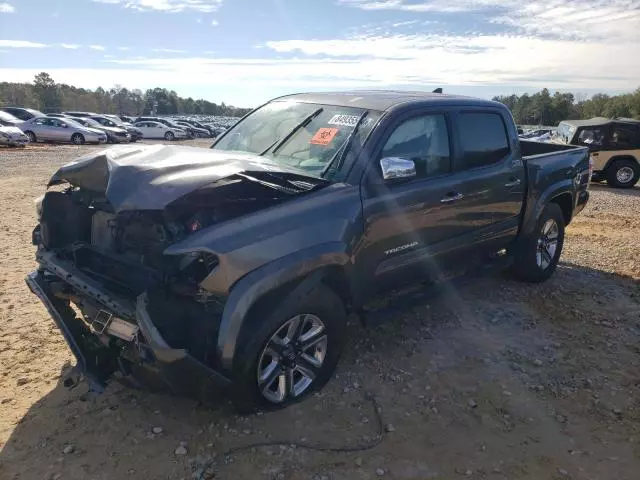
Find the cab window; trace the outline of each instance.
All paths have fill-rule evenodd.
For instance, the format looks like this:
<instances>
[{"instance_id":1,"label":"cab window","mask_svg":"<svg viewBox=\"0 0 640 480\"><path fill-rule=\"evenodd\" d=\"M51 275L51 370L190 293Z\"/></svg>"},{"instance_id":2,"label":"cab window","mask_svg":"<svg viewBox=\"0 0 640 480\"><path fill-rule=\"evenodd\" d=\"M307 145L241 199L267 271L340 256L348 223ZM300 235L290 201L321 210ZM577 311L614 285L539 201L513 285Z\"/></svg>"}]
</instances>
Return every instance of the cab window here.
<instances>
[{"instance_id":1,"label":"cab window","mask_svg":"<svg viewBox=\"0 0 640 480\"><path fill-rule=\"evenodd\" d=\"M426 115L410 119L402 123L391 133L382 150L381 158L390 157L398 157L414 161L418 179L450 172L450 155L448 129L445 116L441 114L436 115Z\"/></svg>"}]
</instances>

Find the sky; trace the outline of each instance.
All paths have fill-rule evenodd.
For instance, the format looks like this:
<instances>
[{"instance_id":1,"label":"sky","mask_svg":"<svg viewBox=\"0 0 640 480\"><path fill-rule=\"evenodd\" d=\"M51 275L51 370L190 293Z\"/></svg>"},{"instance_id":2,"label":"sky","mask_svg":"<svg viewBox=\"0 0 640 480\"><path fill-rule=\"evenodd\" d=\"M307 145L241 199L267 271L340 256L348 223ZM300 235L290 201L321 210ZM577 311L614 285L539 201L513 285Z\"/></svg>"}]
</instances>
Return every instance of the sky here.
<instances>
[{"instance_id":1,"label":"sky","mask_svg":"<svg viewBox=\"0 0 640 480\"><path fill-rule=\"evenodd\" d=\"M0 81L29 82L41 71L46 71L58 82L88 88L121 86L144 89L159 86L174 90L181 95L250 108L279 95L295 92L362 88L424 90L444 87L444 91L487 98L497 94L534 92L544 87L556 91L623 93L640 87L640 0L337 0L0 0Z\"/></svg>"}]
</instances>

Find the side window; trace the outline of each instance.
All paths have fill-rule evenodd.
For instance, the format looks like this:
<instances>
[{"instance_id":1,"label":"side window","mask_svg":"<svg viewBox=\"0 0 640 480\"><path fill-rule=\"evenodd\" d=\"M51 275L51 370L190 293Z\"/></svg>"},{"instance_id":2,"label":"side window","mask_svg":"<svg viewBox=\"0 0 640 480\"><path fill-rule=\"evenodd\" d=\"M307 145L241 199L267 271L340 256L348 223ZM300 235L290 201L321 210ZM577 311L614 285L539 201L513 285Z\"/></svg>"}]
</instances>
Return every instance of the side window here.
<instances>
[{"instance_id":1,"label":"side window","mask_svg":"<svg viewBox=\"0 0 640 480\"><path fill-rule=\"evenodd\" d=\"M446 120L444 114L437 115L426 115L410 119L402 123L391 133L382 150L381 158L388 157L399 157L413 160L415 164L417 177L422 178L450 172L450 161L449 138Z\"/></svg>"},{"instance_id":2,"label":"side window","mask_svg":"<svg viewBox=\"0 0 640 480\"><path fill-rule=\"evenodd\" d=\"M640 128L632 125L614 125L611 142L613 147L619 149L631 149L640 148Z\"/></svg>"},{"instance_id":3,"label":"side window","mask_svg":"<svg viewBox=\"0 0 640 480\"><path fill-rule=\"evenodd\" d=\"M594 146L602 146L604 142L605 134L605 129L600 127L587 127L582 129L578 135L577 143L581 145Z\"/></svg>"},{"instance_id":4,"label":"side window","mask_svg":"<svg viewBox=\"0 0 640 480\"><path fill-rule=\"evenodd\" d=\"M46 119L42 118L38 118L32 123L39 125L45 125L46 123Z\"/></svg>"},{"instance_id":5,"label":"side window","mask_svg":"<svg viewBox=\"0 0 640 480\"><path fill-rule=\"evenodd\" d=\"M503 160L509 153L509 143L503 119L499 114L482 112L474 113L469 112L459 114L458 125L462 152L460 169L465 170L494 164Z\"/></svg>"}]
</instances>

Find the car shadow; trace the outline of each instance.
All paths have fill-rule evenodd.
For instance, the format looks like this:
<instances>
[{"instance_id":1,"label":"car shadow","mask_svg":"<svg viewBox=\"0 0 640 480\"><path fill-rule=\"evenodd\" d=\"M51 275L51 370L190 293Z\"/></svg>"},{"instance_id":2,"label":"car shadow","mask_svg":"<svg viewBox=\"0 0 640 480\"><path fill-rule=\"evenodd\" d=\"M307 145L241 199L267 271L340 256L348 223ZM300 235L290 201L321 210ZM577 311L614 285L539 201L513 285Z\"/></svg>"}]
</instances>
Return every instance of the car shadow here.
<instances>
[{"instance_id":1,"label":"car shadow","mask_svg":"<svg viewBox=\"0 0 640 480\"><path fill-rule=\"evenodd\" d=\"M0 471L3 479L56 479L187 478L209 461L217 458L217 466L233 476L215 478L274 478L283 471L289 476L276 478L307 478L330 470L338 473L333 478L353 478L354 458L297 452L287 446L255 451L237 460L214 457L228 448L258 441L311 441L338 447L371 442L380 431L364 393L372 392L382 405L386 422L392 422L403 434L389 434L378 448L357 454L370 470L384 460L394 472L413 472L398 478L429 478L436 471L445 473L444 479L456 475L453 466L477 455L477 442L510 451L513 461L543 456L546 464L536 466L540 478L551 478L559 466L574 461L568 451L556 448L566 429L547 413L570 408L561 397L530 390L528 383L564 382L567 365L551 361L556 344L566 344L573 354L590 355L587 370L605 375L610 363L630 359L634 353L604 347L604 341L612 343L626 331L626 314L638 309L640 281L568 263L562 263L550 281L536 285L517 283L498 273L463 287L452 286L428 304L416 307L374 328L364 328L357 322L350 322L348 345L336 376L323 391L285 410L240 416L226 403L205 406L192 400L130 389L113 382L101 396L88 393L86 382L69 391L63 384L69 365L65 365L55 386L34 403L13 427L13 431L0 452ZM587 429L595 407L575 413L574 424ZM535 437L522 452L512 447ZM544 366L530 366L533 358L544 358ZM581 441L587 441L587 430L575 430ZM603 468L616 468L592 464L594 476ZM609 427L622 434L622 421ZM504 422L517 423L517 427L505 429ZM626 459L627 450L622 449L615 454ZM177 454L179 446L185 446L186 455ZM625 345L634 339L627 335Z\"/></svg>"}]
</instances>

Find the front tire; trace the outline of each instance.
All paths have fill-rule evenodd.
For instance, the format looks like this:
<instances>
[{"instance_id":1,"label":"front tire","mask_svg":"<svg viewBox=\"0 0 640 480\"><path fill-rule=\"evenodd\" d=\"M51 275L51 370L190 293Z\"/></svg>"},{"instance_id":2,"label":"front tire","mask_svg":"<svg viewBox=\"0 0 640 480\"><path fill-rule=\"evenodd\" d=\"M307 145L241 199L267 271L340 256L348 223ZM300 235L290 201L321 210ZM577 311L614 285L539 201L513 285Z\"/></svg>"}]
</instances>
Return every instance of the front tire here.
<instances>
[{"instance_id":1,"label":"front tire","mask_svg":"<svg viewBox=\"0 0 640 480\"><path fill-rule=\"evenodd\" d=\"M85 142L85 138L82 134L78 133L74 133L71 138L71 142L75 145L83 145Z\"/></svg>"},{"instance_id":2,"label":"front tire","mask_svg":"<svg viewBox=\"0 0 640 480\"><path fill-rule=\"evenodd\" d=\"M236 391L234 395L234 403L240 411L251 411L256 408L279 409L300 401L326 384L335 370L344 344L346 321L346 312L341 299L329 288L321 284L295 305L291 305L281 312L278 318L271 317L252 334L241 354L243 360L235 370ZM260 308L261 316L265 310Z\"/></svg>"},{"instance_id":3,"label":"front tire","mask_svg":"<svg viewBox=\"0 0 640 480\"><path fill-rule=\"evenodd\" d=\"M36 143L37 141L37 139L35 133L31 131L25 131L24 133L28 136L30 144L31 143Z\"/></svg>"},{"instance_id":4,"label":"front tire","mask_svg":"<svg viewBox=\"0 0 640 480\"><path fill-rule=\"evenodd\" d=\"M511 273L520 280L528 282L537 283L545 281L552 275L556 268L562 251L564 239L565 227L564 217L561 209L556 203L550 203L545 208L539 218L533 232L523 238L515 248L514 257L514 262L511 268Z\"/></svg>"},{"instance_id":5,"label":"front tire","mask_svg":"<svg viewBox=\"0 0 640 480\"><path fill-rule=\"evenodd\" d=\"M615 188L632 188L637 183L640 176L640 166L634 161L630 159L615 160L607 169L606 174L608 185Z\"/></svg>"},{"instance_id":6,"label":"front tire","mask_svg":"<svg viewBox=\"0 0 640 480\"><path fill-rule=\"evenodd\" d=\"M168 141L174 141L175 139L175 135L172 133L174 132L166 132L164 136L164 138Z\"/></svg>"}]
</instances>

